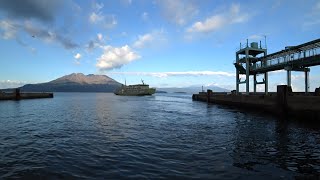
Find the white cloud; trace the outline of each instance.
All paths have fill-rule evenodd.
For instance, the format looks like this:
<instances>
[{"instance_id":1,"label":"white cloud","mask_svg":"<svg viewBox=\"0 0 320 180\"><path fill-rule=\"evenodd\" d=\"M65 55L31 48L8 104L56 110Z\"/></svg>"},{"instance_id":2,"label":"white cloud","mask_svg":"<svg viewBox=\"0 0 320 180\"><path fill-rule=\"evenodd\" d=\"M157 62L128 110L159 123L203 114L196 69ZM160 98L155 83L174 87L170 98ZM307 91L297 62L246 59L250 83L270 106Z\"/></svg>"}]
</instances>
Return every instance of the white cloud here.
<instances>
[{"instance_id":1,"label":"white cloud","mask_svg":"<svg viewBox=\"0 0 320 180\"><path fill-rule=\"evenodd\" d=\"M179 0L159 0L157 1L160 5L160 6L162 9L164 17L169 21L178 25L183 25L187 23L190 20L197 14L198 14L198 9L195 4L194 5L191 1Z\"/></svg>"},{"instance_id":2,"label":"white cloud","mask_svg":"<svg viewBox=\"0 0 320 180\"><path fill-rule=\"evenodd\" d=\"M26 84L26 82L15 81L9 80L4 80L0 81L0 89L13 88L14 88L20 87Z\"/></svg>"},{"instance_id":3,"label":"white cloud","mask_svg":"<svg viewBox=\"0 0 320 180\"><path fill-rule=\"evenodd\" d=\"M0 23L0 28L3 32L2 37L4 39L9 39L16 38L16 33L17 35L18 28L16 24L9 20L1 20Z\"/></svg>"},{"instance_id":4,"label":"white cloud","mask_svg":"<svg viewBox=\"0 0 320 180\"><path fill-rule=\"evenodd\" d=\"M127 36L128 35L127 32L121 32L121 36Z\"/></svg>"},{"instance_id":5,"label":"white cloud","mask_svg":"<svg viewBox=\"0 0 320 180\"><path fill-rule=\"evenodd\" d=\"M97 12L92 12L90 16L89 17L89 21L92 23L97 23L101 21L103 21L104 17L103 15L99 14L95 13Z\"/></svg>"},{"instance_id":6,"label":"white cloud","mask_svg":"<svg viewBox=\"0 0 320 180\"><path fill-rule=\"evenodd\" d=\"M264 36L260 35L255 34L251 35L247 38L250 40L260 40L264 38Z\"/></svg>"},{"instance_id":7,"label":"white cloud","mask_svg":"<svg viewBox=\"0 0 320 180\"><path fill-rule=\"evenodd\" d=\"M108 46L104 47L104 53L98 59L98 61L96 65L101 71L105 70L109 70L122 67L122 66L140 58L141 56L135 52L127 45L120 47L116 47Z\"/></svg>"},{"instance_id":8,"label":"white cloud","mask_svg":"<svg viewBox=\"0 0 320 180\"><path fill-rule=\"evenodd\" d=\"M78 53L73 57L75 58L74 62L76 65L80 65L81 64L80 60L82 56L80 53Z\"/></svg>"},{"instance_id":9,"label":"white cloud","mask_svg":"<svg viewBox=\"0 0 320 180\"><path fill-rule=\"evenodd\" d=\"M156 46L165 42L166 42L165 34L164 30L156 30L158 31L153 31L153 32L142 35L139 35L137 40L133 43L133 47L138 48L148 47L152 46Z\"/></svg>"},{"instance_id":10,"label":"white cloud","mask_svg":"<svg viewBox=\"0 0 320 180\"><path fill-rule=\"evenodd\" d=\"M63 35L62 34L50 29L40 27L40 25L36 23L32 23L31 21L25 21L23 28L23 30L31 36L35 38L40 39L46 42L55 42L59 43L66 49L73 49L78 47L79 45L74 42L69 38Z\"/></svg>"},{"instance_id":11,"label":"white cloud","mask_svg":"<svg viewBox=\"0 0 320 180\"><path fill-rule=\"evenodd\" d=\"M98 24L105 28L109 29L112 28L117 25L117 21L114 15L104 15L101 13L92 12L90 16L89 17L89 22L93 24Z\"/></svg>"},{"instance_id":12,"label":"white cloud","mask_svg":"<svg viewBox=\"0 0 320 180\"><path fill-rule=\"evenodd\" d=\"M90 51L98 47L103 48L103 45L105 41L105 39L101 33L98 33L95 39L91 40L90 40L86 46L87 50Z\"/></svg>"},{"instance_id":13,"label":"white cloud","mask_svg":"<svg viewBox=\"0 0 320 180\"><path fill-rule=\"evenodd\" d=\"M104 6L104 5L102 2L101 4L97 3L93 3L92 6L95 11L100 11Z\"/></svg>"},{"instance_id":14,"label":"white cloud","mask_svg":"<svg viewBox=\"0 0 320 180\"><path fill-rule=\"evenodd\" d=\"M143 12L141 16L142 20L147 21L149 18L149 16L147 12Z\"/></svg>"},{"instance_id":15,"label":"white cloud","mask_svg":"<svg viewBox=\"0 0 320 180\"><path fill-rule=\"evenodd\" d=\"M181 72L111 72L108 74L120 74L129 75L146 76L150 76L162 78L172 76L220 76L233 77L236 75L233 73L221 71L183 71Z\"/></svg>"},{"instance_id":16,"label":"white cloud","mask_svg":"<svg viewBox=\"0 0 320 180\"><path fill-rule=\"evenodd\" d=\"M23 32L27 33L30 37L32 37L36 39L39 39L45 42L55 42L60 44L66 49L71 49L75 48L79 46L77 43L73 42L73 40L62 34L54 30L47 28L42 25L38 23L34 23L33 21L26 21L22 22L18 21L12 21L7 19L5 20L1 20L0 23L0 30L2 30L3 31L2 36L3 39L16 39L18 43L26 47L31 48L30 50L35 49L31 47L17 36L18 33Z\"/></svg>"},{"instance_id":17,"label":"white cloud","mask_svg":"<svg viewBox=\"0 0 320 180\"><path fill-rule=\"evenodd\" d=\"M208 32L216 30L222 27L226 22L224 18L218 15L216 15L207 19L203 22L198 22L194 23L192 27L187 30L189 32Z\"/></svg>"},{"instance_id":18,"label":"white cloud","mask_svg":"<svg viewBox=\"0 0 320 180\"><path fill-rule=\"evenodd\" d=\"M301 75L291 75L292 82L293 81L304 80L305 76L304 74L299 74Z\"/></svg>"},{"instance_id":19,"label":"white cloud","mask_svg":"<svg viewBox=\"0 0 320 180\"><path fill-rule=\"evenodd\" d=\"M268 72L269 77L270 76L275 75L282 74L286 72L286 70L276 70L278 71L274 71Z\"/></svg>"},{"instance_id":20,"label":"white cloud","mask_svg":"<svg viewBox=\"0 0 320 180\"><path fill-rule=\"evenodd\" d=\"M117 21L114 15L108 15L110 16L106 16L106 22L103 26L106 28L111 28L117 25Z\"/></svg>"},{"instance_id":21,"label":"white cloud","mask_svg":"<svg viewBox=\"0 0 320 180\"><path fill-rule=\"evenodd\" d=\"M244 12L240 12L240 5L238 4L232 4L228 12L226 13L222 13L214 15L202 21L195 22L192 26L187 29L187 32L192 33L204 33L213 32L223 28L224 27L233 24L246 22L248 20L249 16L248 14Z\"/></svg>"},{"instance_id":22,"label":"white cloud","mask_svg":"<svg viewBox=\"0 0 320 180\"><path fill-rule=\"evenodd\" d=\"M10 20L1 20L0 23L0 30L2 30L2 35L1 37L6 40L13 39L14 39L18 42L17 43L25 47L33 53L36 53L36 49L35 48L30 46L24 41L19 38L17 34L18 34L21 29L23 29L23 27L17 23Z\"/></svg>"},{"instance_id":23,"label":"white cloud","mask_svg":"<svg viewBox=\"0 0 320 180\"><path fill-rule=\"evenodd\" d=\"M141 48L147 43L149 43L153 41L154 37L153 38L152 34L149 33L138 37L138 40L135 42L134 42L133 46L137 48Z\"/></svg>"},{"instance_id":24,"label":"white cloud","mask_svg":"<svg viewBox=\"0 0 320 180\"><path fill-rule=\"evenodd\" d=\"M114 15L107 15L103 14L100 10L102 9L104 5L102 4L94 3L93 6L93 11L89 16L89 22L92 24L96 24L100 25L105 28L110 29L108 28L112 28L117 25L117 21Z\"/></svg>"},{"instance_id":25,"label":"white cloud","mask_svg":"<svg viewBox=\"0 0 320 180\"><path fill-rule=\"evenodd\" d=\"M306 18L303 24L303 27L306 28L311 28L313 26L319 25L320 23L320 1L317 1L314 5L310 11L309 10L307 15L306 13Z\"/></svg>"},{"instance_id":26,"label":"white cloud","mask_svg":"<svg viewBox=\"0 0 320 180\"><path fill-rule=\"evenodd\" d=\"M76 59L74 62L75 65L80 65L81 63L79 59Z\"/></svg>"},{"instance_id":27,"label":"white cloud","mask_svg":"<svg viewBox=\"0 0 320 180\"><path fill-rule=\"evenodd\" d=\"M132 4L132 0L121 0L121 3L126 6L128 6Z\"/></svg>"},{"instance_id":28,"label":"white cloud","mask_svg":"<svg viewBox=\"0 0 320 180\"><path fill-rule=\"evenodd\" d=\"M103 41L103 36L100 32L99 34L98 32L97 37L99 41Z\"/></svg>"},{"instance_id":29,"label":"white cloud","mask_svg":"<svg viewBox=\"0 0 320 180\"><path fill-rule=\"evenodd\" d=\"M78 53L73 57L78 60L79 59L82 57L80 53Z\"/></svg>"}]
</instances>

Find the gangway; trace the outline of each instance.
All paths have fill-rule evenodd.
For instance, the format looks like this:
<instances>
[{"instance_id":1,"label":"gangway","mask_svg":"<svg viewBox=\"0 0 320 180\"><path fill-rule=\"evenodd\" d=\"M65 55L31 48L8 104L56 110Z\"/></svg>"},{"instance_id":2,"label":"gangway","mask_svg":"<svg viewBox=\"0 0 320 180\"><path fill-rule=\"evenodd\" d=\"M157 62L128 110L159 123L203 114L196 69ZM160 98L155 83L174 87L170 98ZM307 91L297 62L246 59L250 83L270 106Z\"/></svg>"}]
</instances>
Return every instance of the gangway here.
<instances>
[{"instance_id":1,"label":"gangway","mask_svg":"<svg viewBox=\"0 0 320 180\"><path fill-rule=\"evenodd\" d=\"M252 75L254 76L254 92L256 92L256 84L265 84L265 93L268 94L268 72L280 70L287 70L287 85L291 87L291 71L305 71L305 92L309 92L309 74L311 66L316 66L320 65L320 38L312 41L302 44L295 46L288 46L283 50L267 55L267 49L262 48L260 43L260 47L258 47L258 43L253 42L250 47L247 41L246 47L242 48L240 44L240 50L236 52L236 61L234 64L236 68L236 77L237 75L236 85L237 87L236 92L239 93L239 84L246 83L246 93L249 94L249 76ZM264 78L262 82L257 82L256 79L257 74L264 74ZM241 74L246 74L246 80L241 82L239 76ZM258 56L262 54L259 58Z\"/></svg>"}]
</instances>

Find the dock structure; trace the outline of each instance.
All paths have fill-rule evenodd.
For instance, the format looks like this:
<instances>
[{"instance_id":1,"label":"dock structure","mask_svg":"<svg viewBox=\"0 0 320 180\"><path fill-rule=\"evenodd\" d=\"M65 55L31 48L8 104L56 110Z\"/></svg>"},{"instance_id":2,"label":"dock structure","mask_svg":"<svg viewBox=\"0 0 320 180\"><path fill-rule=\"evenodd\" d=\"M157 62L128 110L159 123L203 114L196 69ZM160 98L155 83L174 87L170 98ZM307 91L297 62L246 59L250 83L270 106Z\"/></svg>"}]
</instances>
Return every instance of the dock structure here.
<instances>
[{"instance_id":1,"label":"dock structure","mask_svg":"<svg viewBox=\"0 0 320 180\"><path fill-rule=\"evenodd\" d=\"M305 73L305 93L309 92L310 86L309 77L310 67L320 65L320 39L317 39L300 45L294 46L288 46L283 50L267 55L267 49L261 47L261 40L259 46L257 42L252 42L249 47L248 39L245 46L243 48L240 43L240 49L236 53L236 62L234 63L236 70L236 94L239 94L239 84L246 84L246 94L250 94L249 87L249 77L253 74L253 80L254 94L256 91L256 86L259 84L265 84L265 94L268 94L268 72L280 70L287 70L287 85L291 87L291 71L300 71ZM263 74L264 76L263 80L258 83L256 78L258 74ZM243 81L241 81L240 75L245 75L246 79Z\"/></svg>"},{"instance_id":2,"label":"dock structure","mask_svg":"<svg viewBox=\"0 0 320 180\"><path fill-rule=\"evenodd\" d=\"M254 92L256 92L256 85L259 84L264 84L265 86L265 92L267 95L268 91L268 72L263 72L264 76L264 80L262 82L258 82L256 81L256 77L258 73L253 73L252 71L252 67L256 67L257 63L261 61L261 59L257 57L262 54L265 56L267 55L267 49L262 48L261 46L261 42L260 40L260 45L259 47L257 42L252 42L249 47L248 40L247 41L246 46L242 47L241 43L240 46L240 50L236 52L236 61L234 64L236 68L236 92L238 95L239 91L239 85L245 83L246 85L246 94L249 94L249 79L250 75L254 75ZM244 81L241 81L240 76L240 74L245 74L246 78ZM244 63L245 67L242 67Z\"/></svg>"},{"instance_id":3,"label":"dock structure","mask_svg":"<svg viewBox=\"0 0 320 180\"><path fill-rule=\"evenodd\" d=\"M267 47L264 48L256 42L249 43L248 41L243 47L240 43L240 48L236 53L236 60L234 64L236 69L236 90L231 91L230 93L224 92L213 92L210 90L200 92L197 94L193 94L192 99L196 101L203 101L209 103L221 104L225 105L241 107L247 107L250 109L257 109L272 113L284 115L290 115L297 117L316 119L320 124L320 87L316 88L314 92L310 92L309 88L309 77L310 67L320 65L320 39L318 39L296 46L288 46L283 50L271 54L267 54ZM268 72L286 69L287 73L287 85L277 85L277 92L268 92ZM305 92L292 92L291 81L291 71L301 71L305 73ZM249 92L249 80L250 76L253 76L253 86L254 92ZM263 83L265 91L263 92L257 92L256 86ZM246 92L244 93L239 92L239 88L240 84L246 84ZM256 76L262 74L264 77L259 83ZM246 79L244 80L240 80L243 75Z\"/></svg>"},{"instance_id":4,"label":"dock structure","mask_svg":"<svg viewBox=\"0 0 320 180\"><path fill-rule=\"evenodd\" d=\"M13 89L9 92L0 91L0 100L13 100L30 99L47 98L52 98L54 97L53 93L39 92L20 92L20 89L18 88L14 89Z\"/></svg>"},{"instance_id":5,"label":"dock structure","mask_svg":"<svg viewBox=\"0 0 320 180\"><path fill-rule=\"evenodd\" d=\"M245 94L241 95L236 95L235 93L219 92L212 92L211 90L207 90L207 92L200 92L197 94L193 94L192 99L196 101L201 101L205 102L210 103L249 109L250 110L256 110L266 112L277 115L295 117L303 119L314 120L318 121L320 124L320 88L316 88L315 92L310 92L306 94L303 92L292 92L291 86L283 85L278 85L277 88L277 92L269 92L267 96L263 93L251 93L248 95Z\"/></svg>"}]
</instances>

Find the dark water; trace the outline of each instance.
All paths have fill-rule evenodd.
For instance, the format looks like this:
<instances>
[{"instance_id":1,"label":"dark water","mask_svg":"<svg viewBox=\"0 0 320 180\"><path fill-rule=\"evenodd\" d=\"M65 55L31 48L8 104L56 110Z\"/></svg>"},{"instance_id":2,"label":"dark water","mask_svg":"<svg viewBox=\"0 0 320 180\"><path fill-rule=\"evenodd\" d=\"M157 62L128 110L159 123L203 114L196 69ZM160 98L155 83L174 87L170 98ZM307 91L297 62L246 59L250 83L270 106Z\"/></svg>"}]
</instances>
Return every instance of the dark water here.
<instances>
[{"instance_id":1,"label":"dark water","mask_svg":"<svg viewBox=\"0 0 320 180\"><path fill-rule=\"evenodd\" d=\"M147 97L121 97L106 93L56 93L54 99L44 99L0 102L0 178L106 178L110 179L127 178L193 178L232 179L236 178L251 179L261 178L268 179L307 177L319 178L320 170L320 129L304 127L296 123L287 123L279 121L274 117L259 113L247 112L215 105L210 105L200 102L193 102L190 95L159 94Z\"/></svg>"}]
</instances>

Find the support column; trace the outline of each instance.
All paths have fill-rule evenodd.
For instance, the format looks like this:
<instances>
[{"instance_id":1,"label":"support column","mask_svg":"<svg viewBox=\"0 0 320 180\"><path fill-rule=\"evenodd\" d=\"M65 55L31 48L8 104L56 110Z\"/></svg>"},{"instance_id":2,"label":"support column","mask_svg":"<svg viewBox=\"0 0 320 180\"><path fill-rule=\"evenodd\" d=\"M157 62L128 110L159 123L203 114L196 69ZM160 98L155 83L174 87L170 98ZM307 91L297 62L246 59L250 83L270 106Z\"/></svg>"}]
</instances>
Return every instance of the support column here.
<instances>
[{"instance_id":1,"label":"support column","mask_svg":"<svg viewBox=\"0 0 320 180\"><path fill-rule=\"evenodd\" d=\"M267 96L268 92L268 72L266 72L264 73L265 85L265 93Z\"/></svg>"},{"instance_id":2,"label":"support column","mask_svg":"<svg viewBox=\"0 0 320 180\"><path fill-rule=\"evenodd\" d=\"M236 93L238 96L239 92L239 72L237 68L236 70Z\"/></svg>"},{"instance_id":3,"label":"support column","mask_svg":"<svg viewBox=\"0 0 320 180\"><path fill-rule=\"evenodd\" d=\"M256 74L254 74L254 93L256 93L256 84L257 86Z\"/></svg>"},{"instance_id":4,"label":"support column","mask_svg":"<svg viewBox=\"0 0 320 180\"><path fill-rule=\"evenodd\" d=\"M268 72L266 72L264 73L265 85L265 95L269 94L268 93ZM264 57L267 56L267 49L265 49L264 53ZM266 66L267 66L267 62L265 59L264 64Z\"/></svg>"},{"instance_id":5,"label":"support column","mask_svg":"<svg viewBox=\"0 0 320 180\"><path fill-rule=\"evenodd\" d=\"M291 70L287 70L287 86L291 86Z\"/></svg>"},{"instance_id":6,"label":"support column","mask_svg":"<svg viewBox=\"0 0 320 180\"><path fill-rule=\"evenodd\" d=\"M236 92L237 96L239 93L239 82L240 84L239 75L239 71L236 67ZM237 64L239 60L239 56L237 52L236 54L236 62ZM240 45L240 50L241 48L241 43Z\"/></svg>"},{"instance_id":7,"label":"support column","mask_svg":"<svg viewBox=\"0 0 320 180\"><path fill-rule=\"evenodd\" d=\"M249 75L250 77L249 71L250 65L248 55L248 50L245 51L246 55L246 94L249 95Z\"/></svg>"},{"instance_id":8,"label":"support column","mask_svg":"<svg viewBox=\"0 0 320 180\"><path fill-rule=\"evenodd\" d=\"M306 68L305 71L305 91L306 93L309 92L309 73L310 69L308 68Z\"/></svg>"},{"instance_id":9,"label":"support column","mask_svg":"<svg viewBox=\"0 0 320 180\"><path fill-rule=\"evenodd\" d=\"M16 100L20 100L21 99L20 88L16 88L15 91L15 98Z\"/></svg>"}]
</instances>

